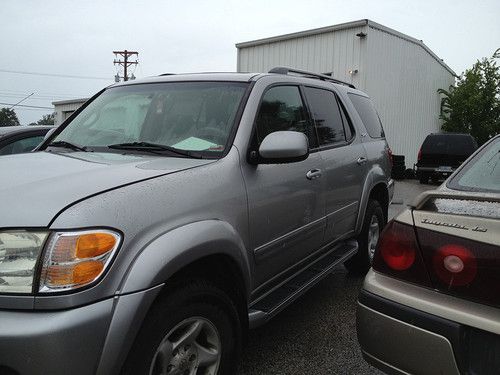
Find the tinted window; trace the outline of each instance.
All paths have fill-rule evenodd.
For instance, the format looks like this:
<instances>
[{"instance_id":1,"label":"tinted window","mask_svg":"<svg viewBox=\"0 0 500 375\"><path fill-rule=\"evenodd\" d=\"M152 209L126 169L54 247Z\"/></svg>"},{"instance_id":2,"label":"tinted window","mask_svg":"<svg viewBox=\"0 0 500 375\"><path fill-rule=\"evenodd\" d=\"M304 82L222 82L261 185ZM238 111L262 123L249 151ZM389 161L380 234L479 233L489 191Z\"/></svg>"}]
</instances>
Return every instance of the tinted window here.
<instances>
[{"instance_id":1,"label":"tinted window","mask_svg":"<svg viewBox=\"0 0 500 375\"><path fill-rule=\"evenodd\" d=\"M352 139L354 135L354 129L352 123L352 122L346 111L344 106L340 100L338 100L339 105L341 110L342 119L343 121L346 139L348 141Z\"/></svg>"},{"instance_id":2,"label":"tinted window","mask_svg":"<svg viewBox=\"0 0 500 375\"><path fill-rule=\"evenodd\" d=\"M465 165L461 171L448 183L449 187L461 190L492 192L500 192L500 139L497 139L484 148L484 149Z\"/></svg>"},{"instance_id":3,"label":"tinted window","mask_svg":"<svg viewBox=\"0 0 500 375\"><path fill-rule=\"evenodd\" d=\"M35 137L30 137L17 140L7 145L0 149L0 155L16 154L30 152L43 141L44 136L33 136Z\"/></svg>"},{"instance_id":4,"label":"tinted window","mask_svg":"<svg viewBox=\"0 0 500 375\"><path fill-rule=\"evenodd\" d=\"M309 147L312 148L316 146L315 138L312 131L298 87L294 86L277 86L270 89L264 94L259 111L257 115L256 126L257 136L259 144L269 134L276 131L295 131L304 133L309 139Z\"/></svg>"},{"instance_id":5,"label":"tinted window","mask_svg":"<svg viewBox=\"0 0 500 375\"><path fill-rule=\"evenodd\" d=\"M370 99L369 98L354 94L348 94L362 121L369 135L373 138L380 138L385 137L384 131L380 120L378 115Z\"/></svg>"},{"instance_id":6,"label":"tinted window","mask_svg":"<svg viewBox=\"0 0 500 375\"><path fill-rule=\"evenodd\" d=\"M305 89L307 98L312 114L316 128L320 145L326 145L339 142L345 142L346 139L342 119L335 95L333 92L325 90L307 87Z\"/></svg>"},{"instance_id":7,"label":"tinted window","mask_svg":"<svg viewBox=\"0 0 500 375\"><path fill-rule=\"evenodd\" d=\"M459 155L471 155L477 148L476 142L471 136L454 134L437 134L427 136L422 146L422 152L428 154L436 154Z\"/></svg>"}]
</instances>

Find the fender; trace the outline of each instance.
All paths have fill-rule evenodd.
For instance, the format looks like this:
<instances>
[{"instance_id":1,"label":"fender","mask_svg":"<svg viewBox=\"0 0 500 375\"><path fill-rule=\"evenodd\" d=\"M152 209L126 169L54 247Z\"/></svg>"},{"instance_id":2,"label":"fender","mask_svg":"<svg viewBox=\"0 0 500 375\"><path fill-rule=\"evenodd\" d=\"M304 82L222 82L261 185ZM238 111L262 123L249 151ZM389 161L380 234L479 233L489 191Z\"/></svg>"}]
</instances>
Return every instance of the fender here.
<instances>
[{"instance_id":1,"label":"fender","mask_svg":"<svg viewBox=\"0 0 500 375\"><path fill-rule=\"evenodd\" d=\"M218 220L205 220L184 225L171 230L156 238L143 248L130 267L125 277L120 290L115 297L115 305L107 336L96 374L100 375L118 373L125 360L146 315L154 301L169 278L182 268L199 259L210 255L223 254L228 256L238 265L248 296L250 285L250 271L245 248L241 239L229 223Z\"/></svg>"},{"instance_id":2,"label":"fender","mask_svg":"<svg viewBox=\"0 0 500 375\"><path fill-rule=\"evenodd\" d=\"M355 233L357 236L360 232L362 227L365 214L370 194L373 189L376 185L383 184L388 190L388 183L386 179L385 175L383 171L379 166L376 166L368 172L366 177L364 183L356 224Z\"/></svg>"},{"instance_id":3,"label":"fender","mask_svg":"<svg viewBox=\"0 0 500 375\"><path fill-rule=\"evenodd\" d=\"M119 294L125 294L148 289L165 282L178 271L189 264L206 256L220 254L229 256L238 267L244 283L245 289L249 295L251 282L250 278L251 274L245 247L239 235L229 223L215 219L195 222L178 227L158 237L149 243L138 255L128 270L120 288Z\"/></svg>"}]
</instances>

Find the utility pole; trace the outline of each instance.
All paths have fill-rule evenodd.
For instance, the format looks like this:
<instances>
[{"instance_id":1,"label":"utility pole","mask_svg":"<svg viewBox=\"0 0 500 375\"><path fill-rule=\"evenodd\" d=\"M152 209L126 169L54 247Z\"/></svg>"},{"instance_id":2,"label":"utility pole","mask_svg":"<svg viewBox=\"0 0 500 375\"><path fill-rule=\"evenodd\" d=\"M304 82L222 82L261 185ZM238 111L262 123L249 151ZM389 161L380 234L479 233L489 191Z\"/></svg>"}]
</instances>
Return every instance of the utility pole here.
<instances>
[{"instance_id":1,"label":"utility pole","mask_svg":"<svg viewBox=\"0 0 500 375\"><path fill-rule=\"evenodd\" d=\"M138 53L139 52L123 50L125 51L112 51L115 55L114 65L118 65L123 66L124 70L123 78L118 73L115 77L115 81L118 83L121 77L124 81L128 81L130 79L135 79L134 75L132 74L130 78L128 75L128 67L132 65L137 65L138 63L137 56L138 58ZM129 61L129 57L136 55L136 60L134 61ZM118 55L122 57L123 59L124 60L117 59Z\"/></svg>"}]
</instances>

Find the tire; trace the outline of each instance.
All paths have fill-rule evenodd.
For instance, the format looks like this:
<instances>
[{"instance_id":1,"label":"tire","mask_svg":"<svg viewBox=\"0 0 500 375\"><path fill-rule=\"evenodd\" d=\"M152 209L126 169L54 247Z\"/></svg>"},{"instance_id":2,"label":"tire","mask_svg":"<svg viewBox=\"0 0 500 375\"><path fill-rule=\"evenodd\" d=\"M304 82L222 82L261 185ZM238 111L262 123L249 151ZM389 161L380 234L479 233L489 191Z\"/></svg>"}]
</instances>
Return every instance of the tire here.
<instances>
[{"instance_id":1,"label":"tire","mask_svg":"<svg viewBox=\"0 0 500 375\"><path fill-rule=\"evenodd\" d=\"M167 374L212 374L227 375L236 373L238 361L241 349L241 326L235 305L223 291L206 281L197 280L182 284L161 295L151 308L143 324L122 370L122 374L160 375Z\"/></svg>"},{"instance_id":2,"label":"tire","mask_svg":"<svg viewBox=\"0 0 500 375\"><path fill-rule=\"evenodd\" d=\"M429 179L429 175L422 173L421 175L420 173L419 180L420 184L428 184Z\"/></svg>"},{"instance_id":3,"label":"tire","mask_svg":"<svg viewBox=\"0 0 500 375\"><path fill-rule=\"evenodd\" d=\"M380 236L380 234L386 223L385 217L381 206L379 202L375 200L369 200L367 206L361 232L357 238L359 248L355 256L350 259L344 264L350 273L365 274L371 266L376 245Z\"/></svg>"}]
</instances>

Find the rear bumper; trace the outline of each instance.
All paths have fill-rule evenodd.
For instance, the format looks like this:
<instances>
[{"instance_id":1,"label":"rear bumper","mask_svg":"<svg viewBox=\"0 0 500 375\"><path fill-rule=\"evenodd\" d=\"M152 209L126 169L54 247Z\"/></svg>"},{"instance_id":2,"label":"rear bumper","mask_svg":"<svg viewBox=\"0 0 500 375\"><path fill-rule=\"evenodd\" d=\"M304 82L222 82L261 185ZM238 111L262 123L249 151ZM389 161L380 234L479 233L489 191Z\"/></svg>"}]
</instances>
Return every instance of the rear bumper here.
<instances>
[{"instance_id":1,"label":"rear bumper","mask_svg":"<svg viewBox=\"0 0 500 375\"><path fill-rule=\"evenodd\" d=\"M367 291L365 282L365 288L360 293L357 310L357 330L358 338L365 360L375 366L390 374L496 374L500 366L500 335L476 328L423 311L425 307L425 300L418 309L402 304Z\"/></svg>"},{"instance_id":2,"label":"rear bumper","mask_svg":"<svg viewBox=\"0 0 500 375\"><path fill-rule=\"evenodd\" d=\"M458 167L448 167L444 168L439 166L418 166L417 164L416 169L416 173L419 178L422 174L426 174L430 176L441 176L446 177L452 174L457 168Z\"/></svg>"},{"instance_id":3,"label":"rear bumper","mask_svg":"<svg viewBox=\"0 0 500 375\"><path fill-rule=\"evenodd\" d=\"M458 325L444 323L434 319L434 317L419 315L416 310L412 311L401 308L394 311L394 306L388 301L362 290L357 309L357 330L358 338L365 360L381 370L391 374L460 374L456 361L452 344L447 336L454 338L459 335L460 329ZM436 333L420 326L434 326L434 330L440 333ZM425 324L416 325L412 317ZM408 319L403 320L392 315L400 316L405 315ZM410 320L412 324L405 321Z\"/></svg>"}]
</instances>

